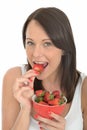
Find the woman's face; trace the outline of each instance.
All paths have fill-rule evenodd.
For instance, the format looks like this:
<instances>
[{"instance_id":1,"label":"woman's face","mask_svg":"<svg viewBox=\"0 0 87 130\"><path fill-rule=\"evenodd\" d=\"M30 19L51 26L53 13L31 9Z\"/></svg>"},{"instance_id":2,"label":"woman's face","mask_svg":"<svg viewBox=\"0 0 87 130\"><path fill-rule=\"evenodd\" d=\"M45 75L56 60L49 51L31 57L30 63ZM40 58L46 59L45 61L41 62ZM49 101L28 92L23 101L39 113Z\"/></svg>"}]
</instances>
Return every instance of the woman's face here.
<instances>
[{"instance_id":1,"label":"woman's face","mask_svg":"<svg viewBox=\"0 0 87 130\"><path fill-rule=\"evenodd\" d=\"M44 68L43 72L37 77L40 79L42 79L49 78L57 75L55 74L58 74L58 70L61 60L61 59L63 52L62 50L54 46L54 45L43 28L36 20L32 20L29 24L26 31L26 44L25 46L26 52L28 59L29 62L32 67L35 63L42 64L43 64Z\"/></svg>"}]
</instances>

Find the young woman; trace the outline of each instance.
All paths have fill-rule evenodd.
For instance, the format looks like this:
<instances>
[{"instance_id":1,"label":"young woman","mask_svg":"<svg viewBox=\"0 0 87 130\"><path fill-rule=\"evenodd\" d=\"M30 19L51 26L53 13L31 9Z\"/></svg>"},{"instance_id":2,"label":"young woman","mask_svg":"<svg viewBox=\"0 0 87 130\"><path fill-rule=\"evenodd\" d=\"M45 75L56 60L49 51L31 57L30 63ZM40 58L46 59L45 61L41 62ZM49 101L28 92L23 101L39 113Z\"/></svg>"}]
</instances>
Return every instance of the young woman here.
<instances>
[{"instance_id":1,"label":"young woman","mask_svg":"<svg viewBox=\"0 0 87 130\"><path fill-rule=\"evenodd\" d=\"M54 7L50 7L46 8L40 8L33 12L27 19L23 27L23 42L27 57L28 64L19 67L15 67L8 70L5 75L3 81L3 88L2 107L3 105L2 112L2 124L3 130L40 130L38 129L45 130L87 130L87 99L87 85L87 79L86 75L81 72L77 71L76 66L76 50L73 36L71 27L68 19L64 12ZM44 118L40 116L35 117L34 110L31 101L35 91L41 89L52 92L55 90L59 90L61 93L67 97L67 102L66 106L62 115L58 115L54 113L50 113L51 119ZM44 68L42 72L38 73L32 69L35 64L41 64Z\"/></svg>"}]
</instances>

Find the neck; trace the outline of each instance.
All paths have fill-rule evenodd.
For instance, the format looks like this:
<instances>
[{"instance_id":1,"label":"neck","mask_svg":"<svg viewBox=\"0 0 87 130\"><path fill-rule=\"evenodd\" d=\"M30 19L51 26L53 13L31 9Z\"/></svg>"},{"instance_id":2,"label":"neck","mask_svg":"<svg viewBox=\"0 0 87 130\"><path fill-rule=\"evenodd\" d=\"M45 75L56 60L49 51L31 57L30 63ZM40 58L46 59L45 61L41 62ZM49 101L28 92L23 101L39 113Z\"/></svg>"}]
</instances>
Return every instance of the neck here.
<instances>
[{"instance_id":1,"label":"neck","mask_svg":"<svg viewBox=\"0 0 87 130\"><path fill-rule=\"evenodd\" d=\"M45 90L48 91L53 92L51 91L58 90L60 91L60 79L59 78L49 77L51 78L44 79L42 82L43 85Z\"/></svg>"}]
</instances>

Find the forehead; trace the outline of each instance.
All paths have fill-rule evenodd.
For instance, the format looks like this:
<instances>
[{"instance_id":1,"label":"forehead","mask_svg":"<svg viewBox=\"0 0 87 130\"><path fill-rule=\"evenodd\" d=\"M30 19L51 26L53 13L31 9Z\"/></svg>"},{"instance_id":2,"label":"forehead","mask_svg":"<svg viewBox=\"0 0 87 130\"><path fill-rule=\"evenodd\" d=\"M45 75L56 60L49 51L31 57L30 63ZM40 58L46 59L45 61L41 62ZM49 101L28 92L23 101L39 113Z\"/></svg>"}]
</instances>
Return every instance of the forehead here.
<instances>
[{"instance_id":1,"label":"forehead","mask_svg":"<svg viewBox=\"0 0 87 130\"><path fill-rule=\"evenodd\" d=\"M31 20L31 21L28 25L26 31L26 37L35 35L41 37L43 36L48 38L48 36L46 32L42 26L41 26L39 22L35 20Z\"/></svg>"}]
</instances>

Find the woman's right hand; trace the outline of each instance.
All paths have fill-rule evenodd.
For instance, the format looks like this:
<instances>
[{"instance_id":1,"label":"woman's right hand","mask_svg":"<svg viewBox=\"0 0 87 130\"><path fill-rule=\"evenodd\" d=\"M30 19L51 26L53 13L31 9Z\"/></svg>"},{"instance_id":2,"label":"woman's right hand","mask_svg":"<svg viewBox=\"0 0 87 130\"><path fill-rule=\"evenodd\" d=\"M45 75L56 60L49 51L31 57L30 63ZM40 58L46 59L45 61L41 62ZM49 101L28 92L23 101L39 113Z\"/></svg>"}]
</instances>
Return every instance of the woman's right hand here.
<instances>
[{"instance_id":1,"label":"woman's right hand","mask_svg":"<svg viewBox=\"0 0 87 130\"><path fill-rule=\"evenodd\" d=\"M31 102L31 99L34 93L34 88L33 90L34 85L33 87L34 83L34 81L35 77L39 74L32 69L28 71L23 75L19 78L17 78L14 84L13 89L13 94L14 96L21 105L21 106L29 109L30 111L31 109L31 104L32 106Z\"/></svg>"}]
</instances>

